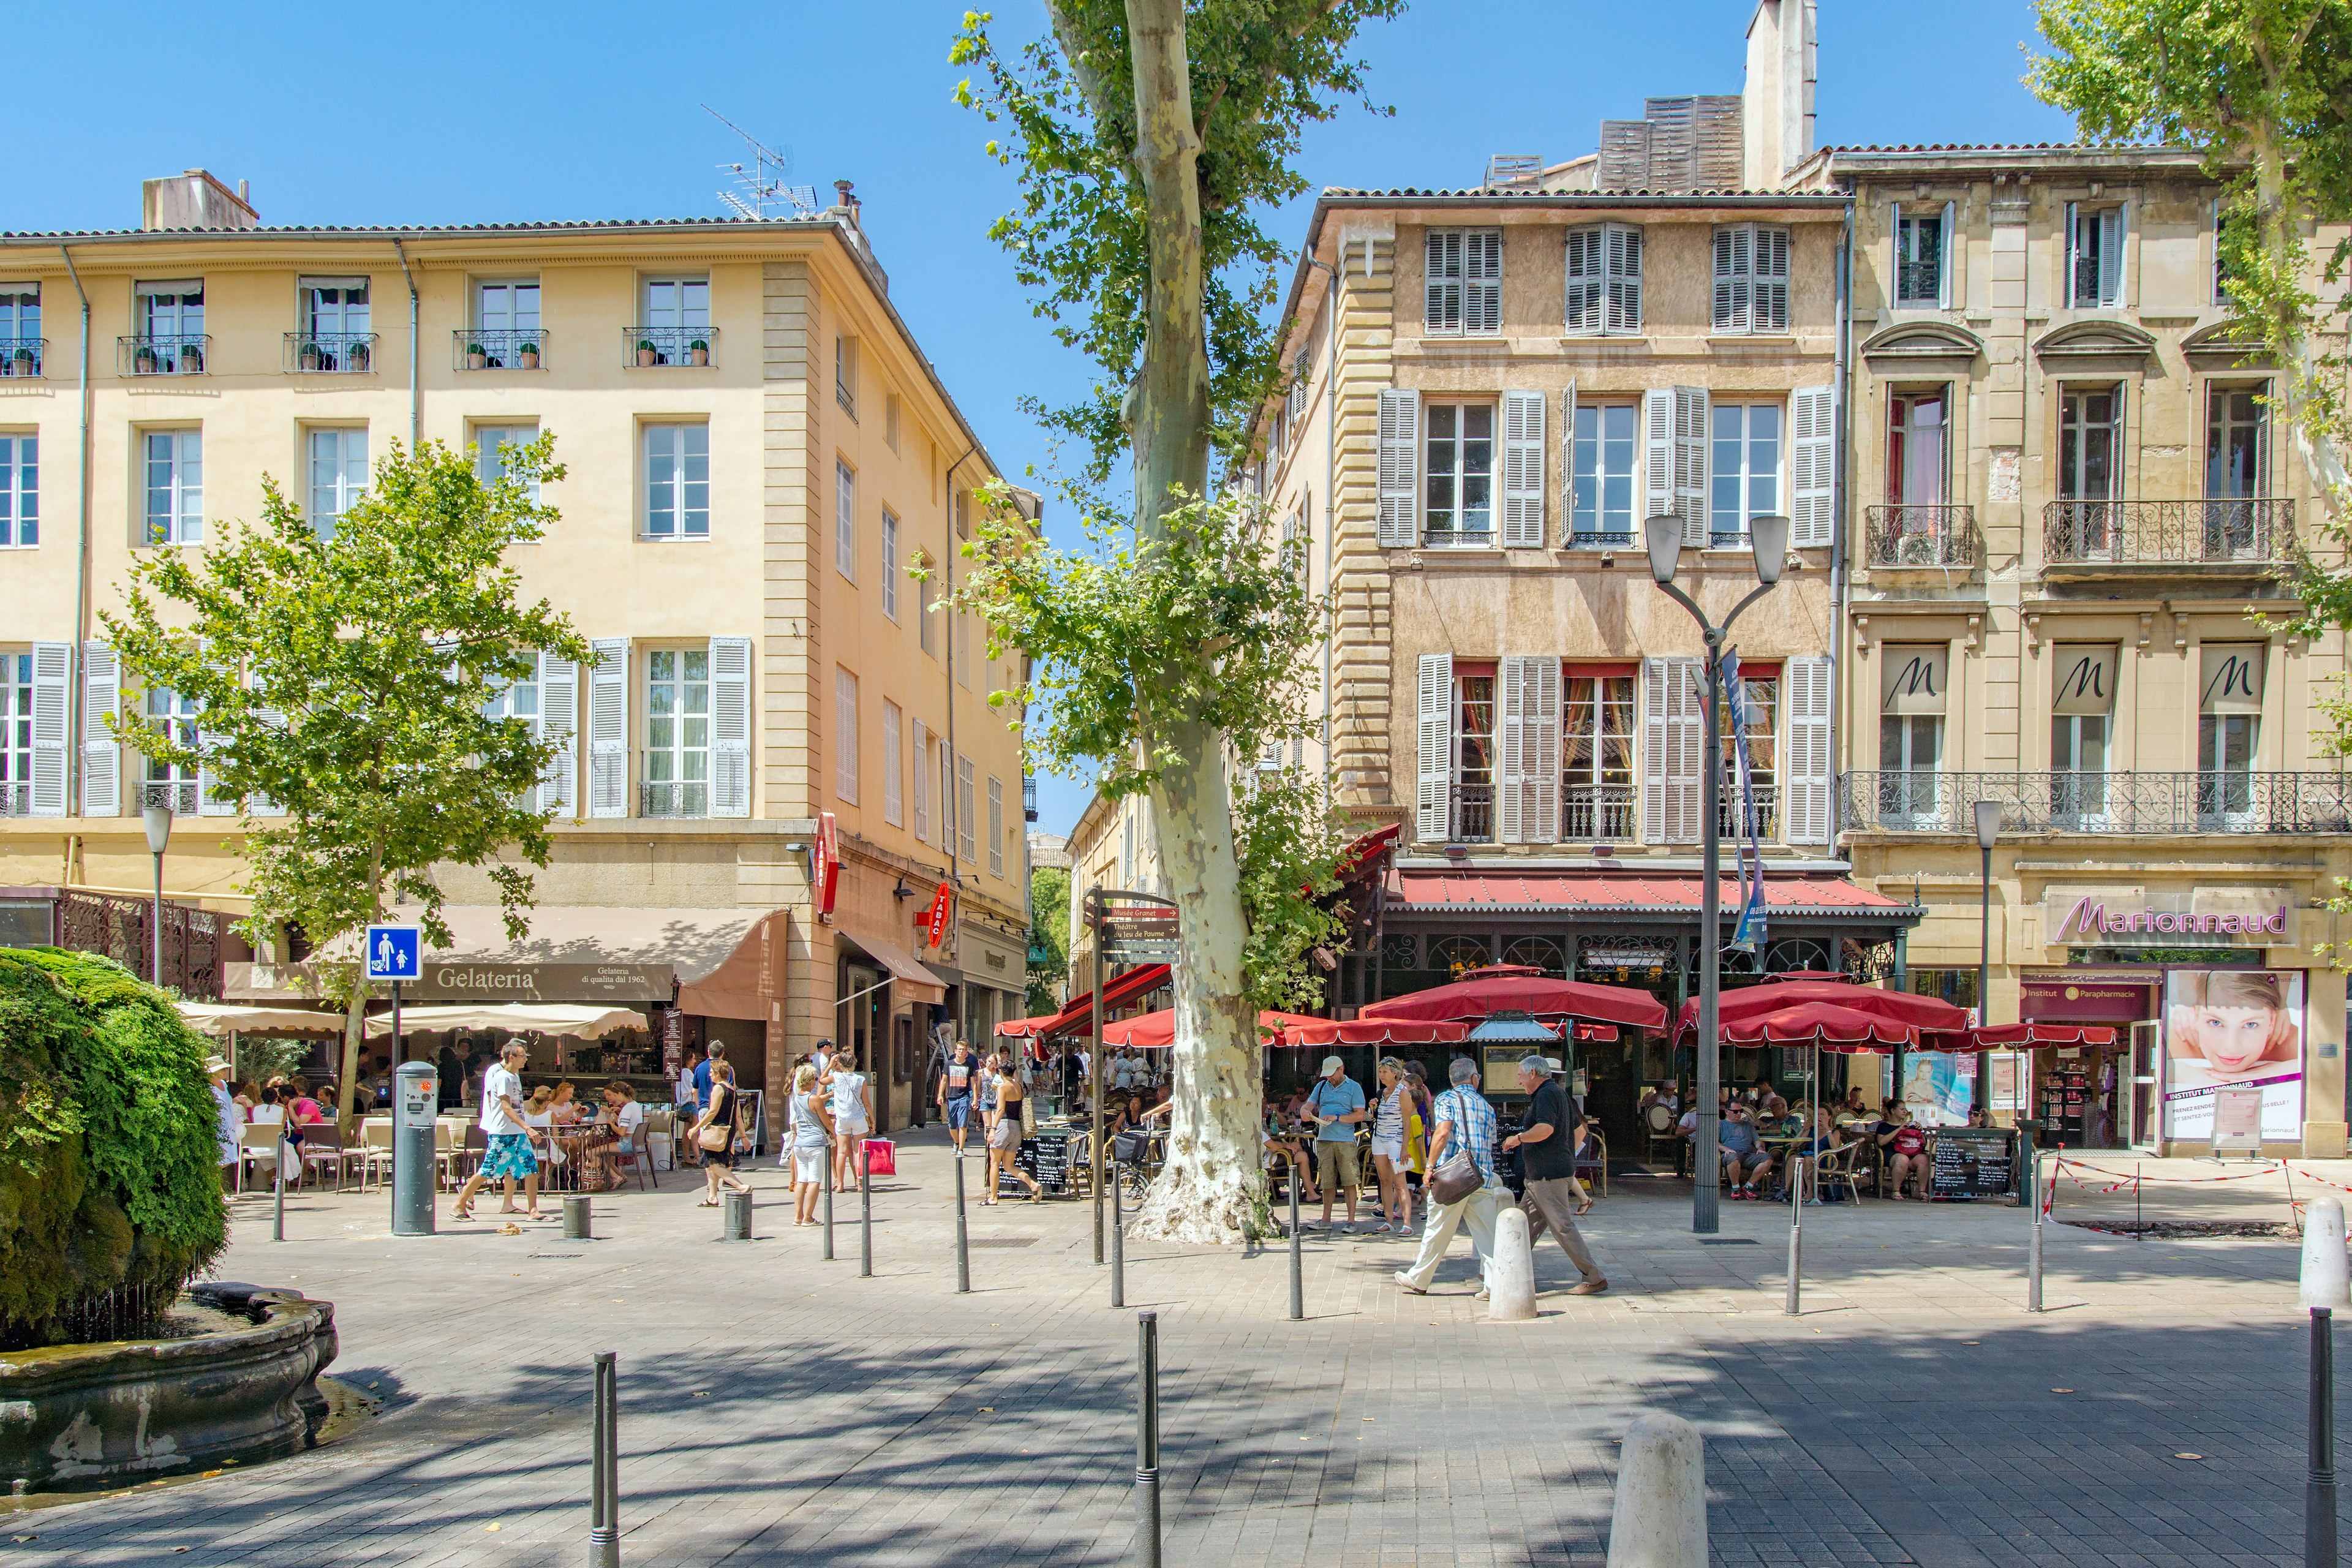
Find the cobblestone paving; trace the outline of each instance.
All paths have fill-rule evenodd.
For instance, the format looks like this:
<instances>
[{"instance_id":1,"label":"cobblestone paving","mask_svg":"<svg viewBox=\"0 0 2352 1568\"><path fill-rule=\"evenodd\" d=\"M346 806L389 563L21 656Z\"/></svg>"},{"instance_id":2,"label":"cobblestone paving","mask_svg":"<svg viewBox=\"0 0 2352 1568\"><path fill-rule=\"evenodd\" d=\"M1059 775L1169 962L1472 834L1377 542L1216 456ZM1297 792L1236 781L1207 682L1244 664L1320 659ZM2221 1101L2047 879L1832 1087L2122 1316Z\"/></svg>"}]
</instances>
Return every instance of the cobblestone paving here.
<instances>
[{"instance_id":1,"label":"cobblestone paving","mask_svg":"<svg viewBox=\"0 0 2352 1568\"><path fill-rule=\"evenodd\" d=\"M1109 1564L1130 1560L1136 1308L1161 1313L1168 1563L1173 1566L1602 1564L1619 1436L1645 1410L1678 1411L1706 1432L1713 1552L1728 1568L1892 1563L2179 1568L2299 1563L2305 1358L2289 1240L2132 1241L2063 1224L2048 1231L2048 1314L2023 1311L2024 1210L1874 1203L1807 1210L1804 1312L1782 1316L1787 1209L1731 1203L1718 1239L1689 1235L1687 1187L1620 1181L1586 1231L1613 1288L1598 1299L1561 1295L1575 1276L1555 1247L1538 1253L1544 1316L1534 1324L1488 1325L1460 1241L1429 1297L1403 1297L1389 1279L1410 1254L1400 1239L1308 1236L1306 1322L1287 1321L1286 1252L1129 1250L1127 1311L1115 1311L1078 1204L971 1209L973 1295L955 1296L948 1154L919 1133L875 1194L875 1278L859 1279L853 1197L829 1264L814 1231L793 1231L780 1173L764 1168L753 1243L729 1247L683 1181L596 1199L597 1240L566 1243L553 1224L498 1236L493 1208L431 1240L390 1240L380 1194L305 1196L289 1205L288 1243L270 1242L266 1201L242 1199L222 1278L295 1287L336 1302L343 1352L332 1373L384 1403L352 1436L290 1461L10 1514L0 1563L68 1565L566 1564L585 1554L590 1357L619 1352L625 1563ZM2283 1177L2146 1188L2147 1217L2273 1217L2286 1212ZM2066 1188L2059 1218L2129 1217L2131 1194ZM2105 1161L2178 1178L2214 1165Z\"/></svg>"}]
</instances>

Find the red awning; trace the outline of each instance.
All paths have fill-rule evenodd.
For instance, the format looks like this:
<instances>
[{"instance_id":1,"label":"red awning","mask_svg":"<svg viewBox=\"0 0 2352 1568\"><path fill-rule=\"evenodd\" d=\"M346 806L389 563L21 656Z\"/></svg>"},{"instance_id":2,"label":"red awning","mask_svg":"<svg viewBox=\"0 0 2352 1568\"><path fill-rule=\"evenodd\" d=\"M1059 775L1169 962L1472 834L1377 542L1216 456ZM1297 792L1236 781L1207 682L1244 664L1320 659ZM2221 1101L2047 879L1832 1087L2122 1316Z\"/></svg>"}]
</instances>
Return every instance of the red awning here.
<instances>
[{"instance_id":1,"label":"red awning","mask_svg":"<svg viewBox=\"0 0 2352 1568\"><path fill-rule=\"evenodd\" d=\"M1529 872L1418 869L1393 871L1389 880L1390 910L1554 912L1564 909L1633 914L1685 914L1698 910L1704 885L1697 875ZM1835 876L1767 876L1764 883L1766 906L1772 913L1834 916L1911 914L1913 907ZM1738 909L1741 896L1736 877L1719 880L1720 907L1727 913Z\"/></svg>"},{"instance_id":2,"label":"red awning","mask_svg":"<svg viewBox=\"0 0 2352 1568\"><path fill-rule=\"evenodd\" d=\"M1132 1004L1171 981L1171 966L1162 963L1135 967L1116 976L1103 987L1103 1011L1107 1016ZM1041 1037L1072 1033L1091 1028L1093 994L1091 991L1074 998L1037 1033Z\"/></svg>"},{"instance_id":3,"label":"red awning","mask_svg":"<svg viewBox=\"0 0 2352 1568\"><path fill-rule=\"evenodd\" d=\"M1392 824L1367 833L1357 838L1340 857L1335 867L1335 877L1343 883L1352 881L1376 868L1380 858L1391 851L1401 837L1402 824Z\"/></svg>"},{"instance_id":4,"label":"red awning","mask_svg":"<svg viewBox=\"0 0 2352 1568\"><path fill-rule=\"evenodd\" d=\"M1302 1019L1286 1029L1278 1044L1288 1047L1379 1046L1392 1044L1422 1045L1459 1042L1466 1038L1472 1026L1466 1022L1404 1019L1360 1019L1346 1021L1314 1018Z\"/></svg>"},{"instance_id":5,"label":"red awning","mask_svg":"<svg viewBox=\"0 0 2352 1568\"><path fill-rule=\"evenodd\" d=\"M1909 1025L1869 1013L1808 1000L1769 1011L1751 1012L1721 1024L1723 1041L1738 1047L1816 1047L1834 1052L1888 1051L1918 1045L1919 1032Z\"/></svg>"},{"instance_id":6,"label":"red awning","mask_svg":"<svg viewBox=\"0 0 2352 1568\"><path fill-rule=\"evenodd\" d=\"M1172 1009L1163 1009L1105 1026L1103 1036L1106 1046L1153 1049L1171 1047L1175 1033L1175 1016ZM1280 1044L1280 1037L1291 1026L1323 1022L1310 1016L1270 1010L1261 1012L1258 1021L1263 1044Z\"/></svg>"},{"instance_id":7,"label":"red awning","mask_svg":"<svg viewBox=\"0 0 2352 1568\"><path fill-rule=\"evenodd\" d=\"M1360 1010L1361 1018L1479 1021L1496 1012L1522 1012L1541 1018L1576 1017L1648 1029L1663 1028L1666 1018L1664 1006L1651 993L1633 988L1547 978L1538 973L1488 973L1446 984L1370 1004Z\"/></svg>"},{"instance_id":8,"label":"red awning","mask_svg":"<svg viewBox=\"0 0 2352 1568\"><path fill-rule=\"evenodd\" d=\"M1903 1043L1922 1048L1970 1049L1960 1038L1969 1025L1967 1011L1932 996L1833 980L1774 980L1723 992L1718 1014L1729 1039L1732 1021L1780 1011L1801 1004L1816 1004L1880 1018L1909 1028L1914 1036ZM1677 1038L1696 1033L1699 1004L1696 998L1685 1003L1676 1017Z\"/></svg>"},{"instance_id":9,"label":"red awning","mask_svg":"<svg viewBox=\"0 0 2352 1568\"><path fill-rule=\"evenodd\" d=\"M1055 1015L1003 1021L995 1026L993 1032L997 1037L1026 1038L1041 1035L1058 1015Z\"/></svg>"},{"instance_id":10,"label":"red awning","mask_svg":"<svg viewBox=\"0 0 2352 1568\"><path fill-rule=\"evenodd\" d=\"M2053 1021L2036 1020L2014 1025L1988 1026L1969 1030L1969 1049L2017 1049L2048 1046L2104 1047L2115 1046L2117 1032L2110 1026L2077 1025Z\"/></svg>"}]
</instances>

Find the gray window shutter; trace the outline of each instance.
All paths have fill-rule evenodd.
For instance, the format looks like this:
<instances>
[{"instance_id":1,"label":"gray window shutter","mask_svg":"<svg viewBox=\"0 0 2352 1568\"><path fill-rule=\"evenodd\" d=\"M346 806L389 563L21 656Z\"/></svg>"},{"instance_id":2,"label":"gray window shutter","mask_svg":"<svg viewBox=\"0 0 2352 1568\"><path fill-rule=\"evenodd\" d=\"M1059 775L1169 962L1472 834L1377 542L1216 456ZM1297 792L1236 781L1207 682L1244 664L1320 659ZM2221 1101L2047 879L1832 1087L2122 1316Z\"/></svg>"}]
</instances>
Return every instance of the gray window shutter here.
<instances>
[{"instance_id":1,"label":"gray window shutter","mask_svg":"<svg viewBox=\"0 0 2352 1568\"><path fill-rule=\"evenodd\" d=\"M1799 388L1791 394L1791 542L1799 547L1825 547L1832 543L1834 486L1834 387Z\"/></svg>"},{"instance_id":2,"label":"gray window shutter","mask_svg":"<svg viewBox=\"0 0 2352 1568\"><path fill-rule=\"evenodd\" d=\"M2124 295L2124 266L2126 216L2125 207L2117 206L2097 214L2100 229L2101 247L2097 281L2096 304L2105 308L2121 307Z\"/></svg>"},{"instance_id":3,"label":"gray window shutter","mask_svg":"<svg viewBox=\"0 0 2352 1568\"><path fill-rule=\"evenodd\" d=\"M913 830L917 840L928 843L930 836L929 789L929 743L925 725L919 717L911 720L911 767L913 818Z\"/></svg>"},{"instance_id":4,"label":"gray window shutter","mask_svg":"<svg viewBox=\"0 0 2352 1568\"><path fill-rule=\"evenodd\" d=\"M1713 232L1713 286L1712 329L1716 333L1733 334L1749 331L1750 247L1753 237L1753 226L1741 224L1717 226Z\"/></svg>"},{"instance_id":5,"label":"gray window shutter","mask_svg":"<svg viewBox=\"0 0 2352 1568\"><path fill-rule=\"evenodd\" d=\"M1664 822L1667 843L1698 843L1701 834L1704 698L1701 686L1703 660L1696 658L1666 658L1665 785Z\"/></svg>"},{"instance_id":6,"label":"gray window shutter","mask_svg":"<svg viewBox=\"0 0 2352 1568\"><path fill-rule=\"evenodd\" d=\"M597 639L591 644L595 657L590 674L588 731L589 752L589 816L593 818L621 818L628 816L627 777L629 643L625 639Z\"/></svg>"},{"instance_id":7,"label":"gray window shutter","mask_svg":"<svg viewBox=\"0 0 2352 1568\"><path fill-rule=\"evenodd\" d=\"M270 816L286 815L283 804L258 792L248 797L246 805L247 815L254 816ZM273 706L257 705L254 714L263 727L282 733L289 728L284 711Z\"/></svg>"},{"instance_id":8,"label":"gray window shutter","mask_svg":"<svg viewBox=\"0 0 2352 1568\"><path fill-rule=\"evenodd\" d=\"M1643 717L1641 771L1643 841L1652 845L1666 842L1667 731L1668 660L1653 657L1644 659L1642 689Z\"/></svg>"},{"instance_id":9,"label":"gray window shutter","mask_svg":"<svg viewBox=\"0 0 2352 1568\"><path fill-rule=\"evenodd\" d=\"M34 643L33 649L32 772L29 805L22 809L33 816L64 816L67 809L68 722L68 686L71 659L70 645L64 643Z\"/></svg>"},{"instance_id":10,"label":"gray window shutter","mask_svg":"<svg viewBox=\"0 0 2352 1568\"><path fill-rule=\"evenodd\" d=\"M1750 331L1759 333L1784 333L1790 330L1789 287L1790 233L1785 226L1755 225L1751 242Z\"/></svg>"},{"instance_id":11,"label":"gray window shutter","mask_svg":"<svg viewBox=\"0 0 2352 1568\"><path fill-rule=\"evenodd\" d=\"M1507 658L1501 662L1502 722L1500 841L1507 843L1551 843L1557 839L1559 825L1560 663L1555 656Z\"/></svg>"},{"instance_id":12,"label":"gray window shutter","mask_svg":"<svg viewBox=\"0 0 2352 1568\"><path fill-rule=\"evenodd\" d=\"M1706 388L1674 387L1673 509L1684 518L1685 543L1704 548L1709 542L1710 397Z\"/></svg>"},{"instance_id":13,"label":"gray window shutter","mask_svg":"<svg viewBox=\"0 0 2352 1568\"><path fill-rule=\"evenodd\" d=\"M548 763L535 795L534 810L551 817L565 818L577 816L579 665L544 651L540 656L540 702L539 738L558 748Z\"/></svg>"},{"instance_id":14,"label":"gray window shutter","mask_svg":"<svg viewBox=\"0 0 2352 1568\"><path fill-rule=\"evenodd\" d=\"M1502 543L1507 547L1539 548L1545 543L1545 482L1546 479L1545 430L1546 400L1539 391L1509 391L1504 394L1503 513Z\"/></svg>"},{"instance_id":15,"label":"gray window shutter","mask_svg":"<svg viewBox=\"0 0 2352 1568\"><path fill-rule=\"evenodd\" d=\"M1578 388L1575 379L1570 377L1563 392L1561 429L1562 526L1558 541L1562 547L1574 543L1576 411Z\"/></svg>"},{"instance_id":16,"label":"gray window shutter","mask_svg":"<svg viewBox=\"0 0 2352 1568\"><path fill-rule=\"evenodd\" d=\"M1647 518L1677 511L1675 478L1676 393L1673 388L1653 388L1643 395L1643 494L1641 518L1637 520L1637 531L1645 529Z\"/></svg>"},{"instance_id":17,"label":"gray window shutter","mask_svg":"<svg viewBox=\"0 0 2352 1568\"><path fill-rule=\"evenodd\" d=\"M224 794L215 775L211 760L216 745L207 731L204 712L200 708L195 718L200 759L197 785L197 814L201 816L234 816L241 815L244 804L236 797Z\"/></svg>"},{"instance_id":18,"label":"gray window shutter","mask_svg":"<svg viewBox=\"0 0 2352 1568\"><path fill-rule=\"evenodd\" d=\"M1426 234L1424 254L1425 308L1424 329L1428 333L1447 334L1460 332L1463 323L1462 256L1463 230L1431 229Z\"/></svg>"},{"instance_id":19,"label":"gray window shutter","mask_svg":"<svg viewBox=\"0 0 2352 1568\"><path fill-rule=\"evenodd\" d=\"M1607 225L1568 229L1567 234L1565 331L1568 335L1592 335L1603 332L1608 317L1609 282L1607 263L1608 243Z\"/></svg>"},{"instance_id":20,"label":"gray window shutter","mask_svg":"<svg viewBox=\"0 0 2352 1568\"><path fill-rule=\"evenodd\" d=\"M1418 486L1419 393L1413 389L1382 389L1379 395L1377 476L1378 543L1386 548L1412 547L1418 542Z\"/></svg>"},{"instance_id":21,"label":"gray window shutter","mask_svg":"<svg viewBox=\"0 0 2352 1568\"><path fill-rule=\"evenodd\" d=\"M1643 231L1637 226L1612 224L1604 226L1606 244L1607 290L1606 331L1611 333L1639 333L1642 329L1643 284L1642 279Z\"/></svg>"},{"instance_id":22,"label":"gray window shutter","mask_svg":"<svg viewBox=\"0 0 2352 1568\"><path fill-rule=\"evenodd\" d=\"M1500 229L1467 230L1464 237L1463 330L1467 333L1491 335L1499 333L1501 327L1502 233Z\"/></svg>"},{"instance_id":23,"label":"gray window shutter","mask_svg":"<svg viewBox=\"0 0 2352 1568\"><path fill-rule=\"evenodd\" d=\"M1832 840L1831 659L1820 656L1790 658L1785 667L1788 723L1788 804L1784 816L1787 841L1792 844L1826 845Z\"/></svg>"},{"instance_id":24,"label":"gray window shutter","mask_svg":"<svg viewBox=\"0 0 2352 1568\"><path fill-rule=\"evenodd\" d=\"M1956 217L1956 204L1948 201L1944 205L1939 231L1938 278L1938 308L1952 309L1954 298L1953 267L1957 253L1954 231Z\"/></svg>"},{"instance_id":25,"label":"gray window shutter","mask_svg":"<svg viewBox=\"0 0 2352 1568\"><path fill-rule=\"evenodd\" d=\"M709 651L712 687L711 696L712 787L710 815L716 817L749 817L751 814L751 638L738 637L710 638Z\"/></svg>"},{"instance_id":26,"label":"gray window shutter","mask_svg":"<svg viewBox=\"0 0 2352 1568\"><path fill-rule=\"evenodd\" d=\"M1499 742L1496 841L1508 844L1523 842L1523 783L1527 765L1526 686L1525 659L1509 656L1499 660L1497 727Z\"/></svg>"},{"instance_id":27,"label":"gray window shutter","mask_svg":"<svg viewBox=\"0 0 2352 1568\"><path fill-rule=\"evenodd\" d=\"M1450 653L1423 655L1418 660L1418 716L1416 837L1424 842L1444 842L1450 833L1450 793L1452 761L1452 658Z\"/></svg>"},{"instance_id":28,"label":"gray window shutter","mask_svg":"<svg viewBox=\"0 0 2352 1568\"><path fill-rule=\"evenodd\" d=\"M91 817L111 817L121 815L121 749L107 721L120 708L121 683L120 662L115 651L102 644L92 642L84 644L81 815ZM37 696L36 715L37 726L38 704Z\"/></svg>"}]
</instances>

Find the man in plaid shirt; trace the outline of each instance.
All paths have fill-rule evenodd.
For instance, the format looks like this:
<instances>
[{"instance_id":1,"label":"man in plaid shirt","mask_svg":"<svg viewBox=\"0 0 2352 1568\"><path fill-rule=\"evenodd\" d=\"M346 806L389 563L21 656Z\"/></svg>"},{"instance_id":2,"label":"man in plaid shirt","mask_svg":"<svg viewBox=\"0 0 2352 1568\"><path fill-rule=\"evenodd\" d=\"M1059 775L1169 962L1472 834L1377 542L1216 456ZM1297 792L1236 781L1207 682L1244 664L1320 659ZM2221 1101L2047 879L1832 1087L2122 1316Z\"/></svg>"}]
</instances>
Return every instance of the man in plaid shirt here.
<instances>
[{"instance_id":1,"label":"man in plaid shirt","mask_svg":"<svg viewBox=\"0 0 2352 1568\"><path fill-rule=\"evenodd\" d=\"M1465 1150L1484 1179L1483 1184L1452 1205L1430 1205L1418 1256L1412 1267L1394 1275L1401 1288L1412 1294L1424 1294L1458 1227L1466 1221L1483 1281L1476 1299L1486 1299L1485 1273L1492 1256L1496 1218L1501 1204L1510 1199L1494 1162L1497 1123L1494 1109L1476 1089L1477 1067L1468 1058L1455 1058L1450 1068L1451 1089L1435 1100L1427 1169L1433 1173L1455 1153Z\"/></svg>"}]
</instances>

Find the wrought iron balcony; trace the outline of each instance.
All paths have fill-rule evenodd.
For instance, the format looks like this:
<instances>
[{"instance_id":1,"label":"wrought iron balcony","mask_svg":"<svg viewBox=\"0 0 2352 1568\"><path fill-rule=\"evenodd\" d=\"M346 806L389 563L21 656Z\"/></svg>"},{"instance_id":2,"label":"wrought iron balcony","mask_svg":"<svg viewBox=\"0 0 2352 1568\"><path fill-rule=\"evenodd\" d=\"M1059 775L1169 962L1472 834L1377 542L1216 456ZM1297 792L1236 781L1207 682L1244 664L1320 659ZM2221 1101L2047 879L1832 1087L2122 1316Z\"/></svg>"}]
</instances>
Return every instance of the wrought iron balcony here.
<instances>
[{"instance_id":1,"label":"wrought iron balcony","mask_svg":"<svg viewBox=\"0 0 2352 1568\"><path fill-rule=\"evenodd\" d=\"M1940 300L1940 263L1937 258L1897 262L1897 304L1916 307L1935 307Z\"/></svg>"},{"instance_id":2,"label":"wrought iron balcony","mask_svg":"<svg viewBox=\"0 0 2352 1568\"><path fill-rule=\"evenodd\" d=\"M131 334L118 337L118 368L121 374L134 376L205 374L209 357L210 335Z\"/></svg>"},{"instance_id":3,"label":"wrought iron balcony","mask_svg":"<svg viewBox=\"0 0 2352 1568\"><path fill-rule=\"evenodd\" d=\"M1755 838L1768 843L1777 838L1780 788L1775 784L1758 783L1752 786L1753 816L1743 804L1741 792L1736 784L1727 783L1718 795L1718 830L1723 840Z\"/></svg>"},{"instance_id":4,"label":"wrought iron balcony","mask_svg":"<svg viewBox=\"0 0 2352 1568\"><path fill-rule=\"evenodd\" d=\"M2053 500L2044 506L2043 558L2047 567L2258 564L2284 560L2294 539L2294 503L2291 500L2228 498L2173 500Z\"/></svg>"},{"instance_id":5,"label":"wrought iron balcony","mask_svg":"<svg viewBox=\"0 0 2352 1568\"><path fill-rule=\"evenodd\" d=\"M1561 838L1567 842L1630 842L1637 837L1637 796L1633 785L1570 784L1565 789Z\"/></svg>"},{"instance_id":6,"label":"wrought iron balcony","mask_svg":"<svg viewBox=\"0 0 2352 1568\"><path fill-rule=\"evenodd\" d=\"M452 334L455 368L465 371L517 369L528 371L541 369L549 334L534 330L457 331Z\"/></svg>"},{"instance_id":7,"label":"wrought iron balcony","mask_svg":"<svg viewBox=\"0 0 2352 1568\"><path fill-rule=\"evenodd\" d=\"M1568 542L1570 548L1602 550L1633 549L1637 547L1636 535L1630 531L1616 531L1580 530L1572 534Z\"/></svg>"},{"instance_id":8,"label":"wrought iron balcony","mask_svg":"<svg viewBox=\"0 0 2352 1568\"><path fill-rule=\"evenodd\" d=\"M1842 831L1975 835L1974 806L1983 799L2000 803L2004 833L2084 833L2138 835L2352 833L2352 773L2337 772L2058 772L2010 773L1875 771L1849 773L1838 779L1839 820Z\"/></svg>"},{"instance_id":9,"label":"wrought iron balcony","mask_svg":"<svg viewBox=\"0 0 2352 1568\"><path fill-rule=\"evenodd\" d=\"M284 336L284 369L301 374L368 374L374 368L377 335L372 332L345 333L288 332Z\"/></svg>"},{"instance_id":10,"label":"wrought iron balcony","mask_svg":"<svg viewBox=\"0 0 2352 1568\"><path fill-rule=\"evenodd\" d=\"M1034 823L1039 820L1038 794L1037 781L1034 774L1024 773L1023 780L1023 799L1024 817L1025 822Z\"/></svg>"},{"instance_id":11,"label":"wrought iron balcony","mask_svg":"<svg viewBox=\"0 0 2352 1568\"><path fill-rule=\"evenodd\" d=\"M641 816L647 817L699 818L709 816L709 786L707 781L676 782L641 782Z\"/></svg>"},{"instance_id":12,"label":"wrought iron balcony","mask_svg":"<svg viewBox=\"0 0 2352 1568\"><path fill-rule=\"evenodd\" d=\"M47 358L47 340L40 337L0 337L0 376L38 377L43 375Z\"/></svg>"},{"instance_id":13,"label":"wrought iron balcony","mask_svg":"<svg viewBox=\"0 0 2352 1568\"><path fill-rule=\"evenodd\" d=\"M194 780L162 781L150 780L140 783L140 804L142 809L152 805L162 805L177 816L194 817L199 815L199 785Z\"/></svg>"},{"instance_id":14,"label":"wrought iron balcony","mask_svg":"<svg viewBox=\"0 0 2352 1568\"><path fill-rule=\"evenodd\" d=\"M0 817L21 817L32 815L32 786L30 781L0 781Z\"/></svg>"},{"instance_id":15,"label":"wrought iron balcony","mask_svg":"<svg viewBox=\"0 0 2352 1568\"><path fill-rule=\"evenodd\" d=\"M1978 562L1978 552L1972 505L1891 505L1865 507L1865 563L1872 567L1970 567Z\"/></svg>"},{"instance_id":16,"label":"wrought iron balcony","mask_svg":"<svg viewBox=\"0 0 2352 1568\"><path fill-rule=\"evenodd\" d=\"M719 335L716 329L705 327L687 328L638 326L625 329L625 364L640 367L681 366L704 366L714 363Z\"/></svg>"},{"instance_id":17,"label":"wrought iron balcony","mask_svg":"<svg viewBox=\"0 0 2352 1568\"><path fill-rule=\"evenodd\" d=\"M1450 840L1458 843L1491 843L1495 837L1495 785L1490 783L1471 784L1456 782L1454 807L1454 830Z\"/></svg>"}]
</instances>

